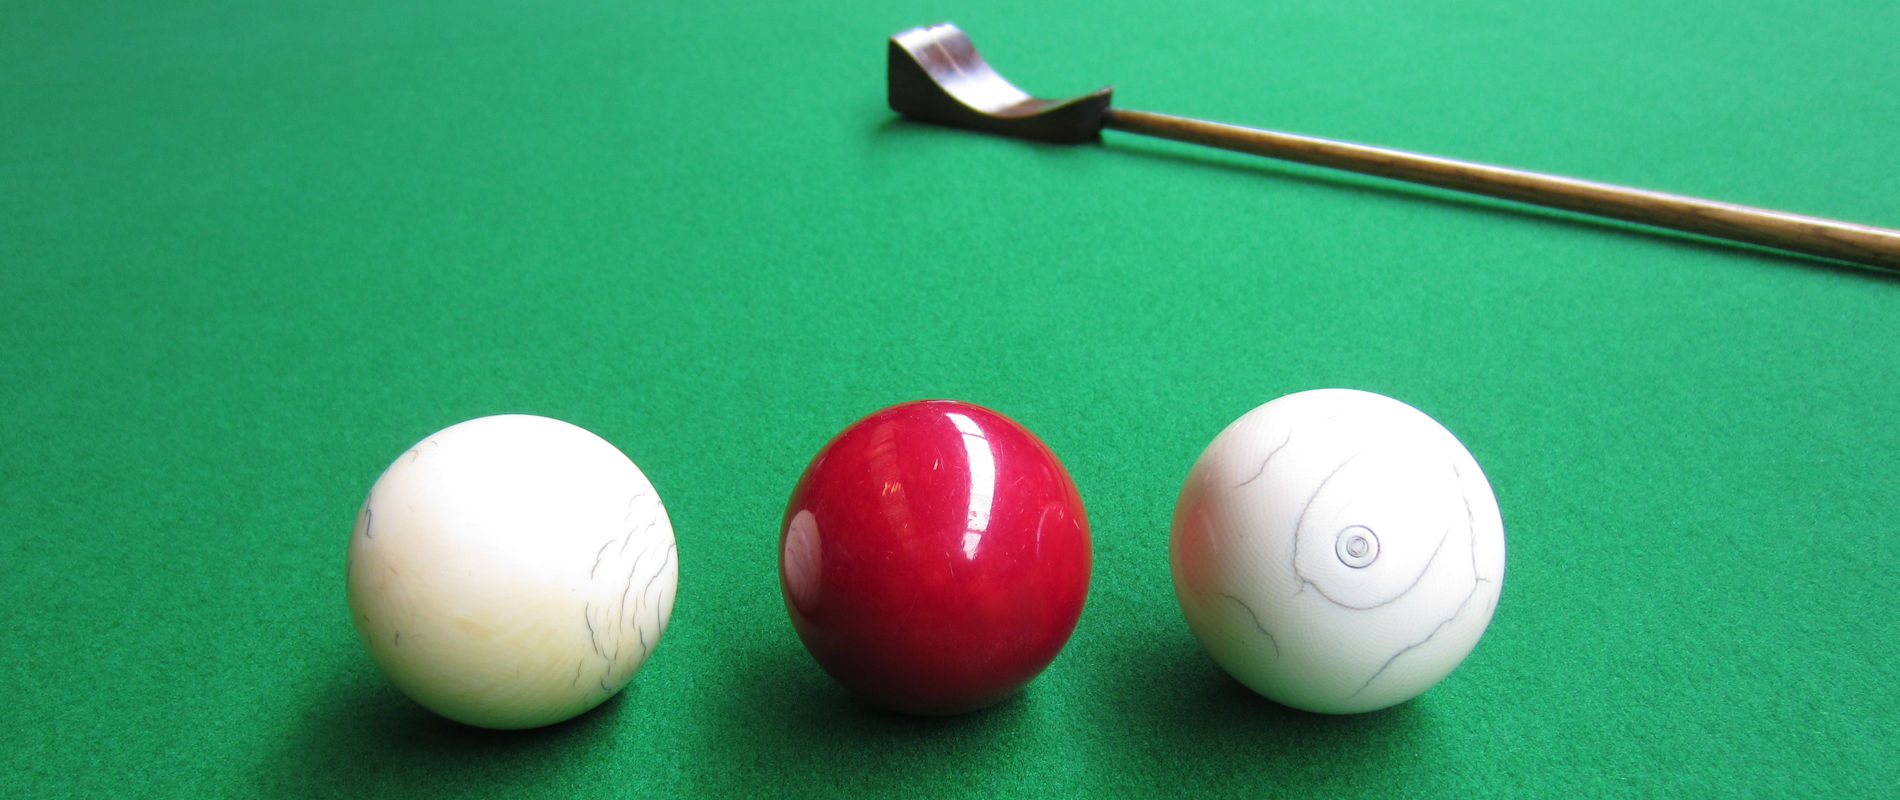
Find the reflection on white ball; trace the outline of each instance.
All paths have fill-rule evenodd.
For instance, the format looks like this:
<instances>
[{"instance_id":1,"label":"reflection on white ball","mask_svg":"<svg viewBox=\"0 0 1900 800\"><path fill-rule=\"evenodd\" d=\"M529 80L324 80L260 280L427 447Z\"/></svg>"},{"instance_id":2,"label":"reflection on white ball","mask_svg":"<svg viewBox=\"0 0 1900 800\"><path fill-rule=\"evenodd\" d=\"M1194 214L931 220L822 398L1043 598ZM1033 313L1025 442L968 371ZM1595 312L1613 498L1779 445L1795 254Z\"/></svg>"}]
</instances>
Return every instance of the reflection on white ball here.
<instances>
[{"instance_id":1,"label":"reflection on white ball","mask_svg":"<svg viewBox=\"0 0 1900 800\"><path fill-rule=\"evenodd\" d=\"M1422 412L1391 398L1355 390L1319 389L1281 397L1245 414L1216 437L1193 466L1175 508L1169 556L1177 598L1195 635L1217 663L1242 683L1278 703L1319 713L1355 713L1385 708L1415 697L1448 675L1473 649L1494 614L1505 568L1503 526L1493 491L1473 457L1451 433Z\"/></svg>"},{"instance_id":2,"label":"reflection on white ball","mask_svg":"<svg viewBox=\"0 0 1900 800\"><path fill-rule=\"evenodd\" d=\"M376 663L399 689L426 708L460 722L490 728L530 728L560 722L591 709L623 688L660 641L677 591L677 563L673 530L660 498L640 470L614 446L580 427L541 416L509 415L472 419L431 435L395 460L373 486L358 516L349 547L347 594L358 633Z\"/></svg>"}]
</instances>

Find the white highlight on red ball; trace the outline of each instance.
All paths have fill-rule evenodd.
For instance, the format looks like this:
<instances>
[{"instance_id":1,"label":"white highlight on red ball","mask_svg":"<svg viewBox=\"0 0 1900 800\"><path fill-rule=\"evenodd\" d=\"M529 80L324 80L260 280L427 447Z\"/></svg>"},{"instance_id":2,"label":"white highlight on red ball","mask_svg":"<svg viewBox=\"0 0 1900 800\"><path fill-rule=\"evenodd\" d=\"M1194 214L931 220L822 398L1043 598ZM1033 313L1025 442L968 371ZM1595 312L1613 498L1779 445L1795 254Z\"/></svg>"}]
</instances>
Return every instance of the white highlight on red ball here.
<instances>
[{"instance_id":1,"label":"white highlight on red ball","mask_svg":"<svg viewBox=\"0 0 1900 800\"><path fill-rule=\"evenodd\" d=\"M400 690L422 705L446 717L472 725L509 729L549 725L585 712L622 689L657 645L669 618L677 588L676 547L670 520L653 486L633 462L602 438L568 423L537 416L507 415L472 419L437 432L397 458L374 484L361 510L349 545L348 599L359 635L378 666Z\"/></svg>"},{"instance_id":2,"label":"white highlight on red ball","mask_svg":"<svg viewBox=\"0 0 1900 800\"><path fill-rule=\"evenodd\" d=\"M1194 464L1177 503L1169 549L1176 596L1195 635L1218 664L1242 683L1281 704L1325 714L1378 710L1411 699L1442 680L1470 653L1493 617L1505 568L1503 525L1492 490L1474 458L1450 432L1422 412L1391 398L1357 390L1321 389L1284 396L1250 411L1218 435Z\"/></svg>"}]
</instances>

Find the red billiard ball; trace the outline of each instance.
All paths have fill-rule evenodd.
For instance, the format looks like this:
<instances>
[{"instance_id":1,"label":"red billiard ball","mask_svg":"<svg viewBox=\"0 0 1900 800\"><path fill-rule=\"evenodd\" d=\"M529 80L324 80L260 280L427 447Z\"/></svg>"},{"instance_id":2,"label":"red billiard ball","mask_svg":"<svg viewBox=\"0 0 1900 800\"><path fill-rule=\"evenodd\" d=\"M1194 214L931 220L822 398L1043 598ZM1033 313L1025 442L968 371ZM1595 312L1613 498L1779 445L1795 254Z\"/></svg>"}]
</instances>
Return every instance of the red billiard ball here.
<instances>
[{"instance_id":1,"label":"red billiard ball","mask_svg":"<svg viewBox=\"0 0 1900 800\"><path fill-rule=\"evenodd\" d=\"M782 522L780 578L789 616L804 645L823 669L852 691L883 708L923 715L958 714L989 706L1015 693L1048 666L1072 634L1086 598L1091 566L1090 538L1081 498L1064 468L1048 447L1021 425L995 411L965 402L927 399L886 408L852 424L821 449L795 486Z\"/></svg>"}]
</instances>

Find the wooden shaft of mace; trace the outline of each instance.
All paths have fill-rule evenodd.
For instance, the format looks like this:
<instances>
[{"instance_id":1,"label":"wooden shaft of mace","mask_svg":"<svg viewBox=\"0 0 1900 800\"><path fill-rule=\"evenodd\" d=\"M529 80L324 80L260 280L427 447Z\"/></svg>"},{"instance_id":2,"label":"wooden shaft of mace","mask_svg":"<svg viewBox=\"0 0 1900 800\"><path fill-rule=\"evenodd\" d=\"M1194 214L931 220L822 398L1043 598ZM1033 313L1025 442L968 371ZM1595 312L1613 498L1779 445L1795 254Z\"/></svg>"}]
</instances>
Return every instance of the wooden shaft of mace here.
<instances>
[{"instance_id":1,"label":"wooden shaft of mace","mask_svg":"<svg viewBox=\"0 0 1900 800\"><path fill-rule=\"evenodd\" d=\"M1318 138L1147 112L1111 108L1104 111L1103 124L1106 128L1433 186L1678 230L1891 270L1900 271L1900 231L1751 207Z\"/></svg>"}]
</instances>

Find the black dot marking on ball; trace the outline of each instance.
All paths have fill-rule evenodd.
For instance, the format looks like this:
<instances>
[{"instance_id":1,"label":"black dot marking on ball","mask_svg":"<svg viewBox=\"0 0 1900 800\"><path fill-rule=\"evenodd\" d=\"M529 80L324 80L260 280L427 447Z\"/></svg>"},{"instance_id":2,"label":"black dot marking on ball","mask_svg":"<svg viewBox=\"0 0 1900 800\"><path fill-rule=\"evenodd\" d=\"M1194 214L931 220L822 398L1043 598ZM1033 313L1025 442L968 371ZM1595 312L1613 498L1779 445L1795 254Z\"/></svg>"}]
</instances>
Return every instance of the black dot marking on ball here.
<instances>
[{"instance_id":1,"label":"black dot marking on ball","mask_svg":"<svg viewBox=\"0 0 1900 800\"><path fill-rule=\"evenodd\" d=\"M1335 553L1342 563L1351 568L1358 569L1371 565L1379 556L1379 541L1375 532L1363 525L1352 525L1340 531L1336 538Z\"/></svg>"}]
</instances>

